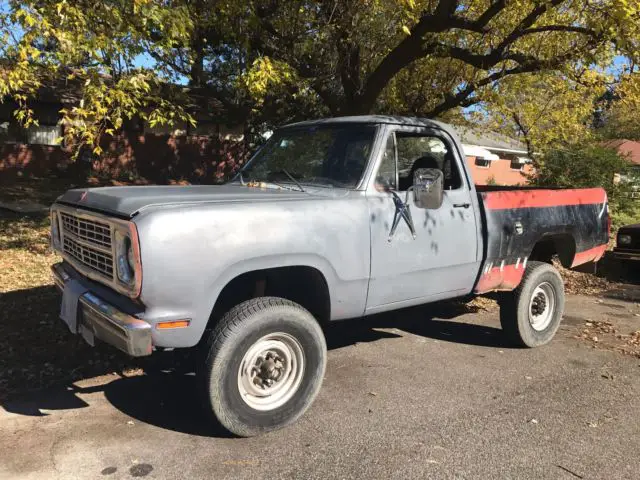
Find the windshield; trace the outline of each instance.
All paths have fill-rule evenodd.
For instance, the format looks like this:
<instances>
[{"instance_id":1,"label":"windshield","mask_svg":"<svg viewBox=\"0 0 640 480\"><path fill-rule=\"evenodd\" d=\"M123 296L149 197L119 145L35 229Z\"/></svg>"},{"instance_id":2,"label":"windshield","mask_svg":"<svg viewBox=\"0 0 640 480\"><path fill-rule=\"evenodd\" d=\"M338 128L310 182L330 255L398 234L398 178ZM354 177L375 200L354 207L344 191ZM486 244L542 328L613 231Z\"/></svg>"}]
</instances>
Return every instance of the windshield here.
<instances>
[{"instance_id":1,"label":"windshield","mask_svg":"<svg viewBox=\"0 0 640 480\"><path fill-rule=\"evenodd\" d=\"M246 182L271 182L279 184L300 184L354 188L361 179L372 149L376 127L371 125L342 125L314 126L284 129L276 132L242 171L242 179Z\"/></svg>"}]
</instances>

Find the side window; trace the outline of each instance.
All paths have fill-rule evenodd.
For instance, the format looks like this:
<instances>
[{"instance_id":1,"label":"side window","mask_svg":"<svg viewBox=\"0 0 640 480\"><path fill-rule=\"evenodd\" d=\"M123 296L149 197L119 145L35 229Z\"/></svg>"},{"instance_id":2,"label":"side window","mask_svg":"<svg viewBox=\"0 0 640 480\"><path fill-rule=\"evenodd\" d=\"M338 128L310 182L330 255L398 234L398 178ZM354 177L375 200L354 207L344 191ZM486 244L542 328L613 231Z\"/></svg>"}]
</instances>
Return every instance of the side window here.
<instances>
[{"instance_id":1,"label":"side window","mask_svg":"<svg viewBox=\"0 0 640 480\"><path fill-rule=\"evenodd\" d=\"M398 161L398 190L405 191L413 184L413 174L417 168L431 168L443 170L445 189L450 190L462 187L461 176L455 161L453 153L441 138L434 136L405 132L396 132L396 138Z\"/></svg>"},{"instance_id":2,"label":"side window","mask_svg":"<svg viewBox=\"0 0 640 480\"><path fill-rule=\"evenodd\" d=\"M395 152L395 136L392 132L388 137L383 156L383 158L378 170L378 173L376 177L376 187L379 188L389 187L387 188L397 189L396 161Z\"/></svg>"}]
</instances>

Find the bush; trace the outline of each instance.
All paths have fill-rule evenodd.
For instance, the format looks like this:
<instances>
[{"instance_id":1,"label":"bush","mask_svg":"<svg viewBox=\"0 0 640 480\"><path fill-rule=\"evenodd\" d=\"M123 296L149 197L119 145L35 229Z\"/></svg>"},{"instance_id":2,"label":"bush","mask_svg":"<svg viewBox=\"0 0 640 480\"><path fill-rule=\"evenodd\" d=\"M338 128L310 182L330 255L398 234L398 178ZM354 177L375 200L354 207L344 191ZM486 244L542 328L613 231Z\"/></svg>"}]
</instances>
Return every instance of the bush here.
<instances>
[{"instance_id":1,"label":"bush","mask_svg":"<svg viewBox=\"0 0 640 480\"><path fill-rule=\"evenodd\" d=\"M530 184L538 186L573 188L579 188L602 187L607 191L613 225L616 228L625 224L637 222L640 218L640 204L631 195L634 185L639 185L640 178L634 169L634 164L615 150L597 145L586 145L565 149L558 149L549 151L539 160L535 162L535 173L530 176ZM617 180L619 174L624 180Z\"/></svg>"}]
</instances>

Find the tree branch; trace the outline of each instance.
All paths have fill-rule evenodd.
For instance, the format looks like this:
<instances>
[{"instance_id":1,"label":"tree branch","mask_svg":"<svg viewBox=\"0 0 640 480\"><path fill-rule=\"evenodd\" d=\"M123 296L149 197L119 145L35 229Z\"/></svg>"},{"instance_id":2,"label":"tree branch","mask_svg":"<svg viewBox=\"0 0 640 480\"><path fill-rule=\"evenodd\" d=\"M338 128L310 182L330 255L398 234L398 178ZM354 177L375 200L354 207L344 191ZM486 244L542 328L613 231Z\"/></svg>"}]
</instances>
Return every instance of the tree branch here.
<instances>
[{"instance_id":1,"label":"tree branch","mask_svg":"<svg viewBox=\"0 0 640 480\"><path fill-rule=\"evenodd\" d=\"M483 31L491 20L501 12L506 6L506 0L497 0L490 5L487 9L474 23L475 27Z\"/></svg>"},{"instance_id":2,"label":"tree branch","mask_svg":"<svg viewBox=\"0 0 640 480\"><path fill-rule=\"evenodd\" d=\"M517 74L526 73L557 67L572 57L573 52L569 52L552 59L534 59L527 63L519 65L510 69L503 69L495 72L476 82L470 83L463 89L456 93L446 95L444 100L425 115L431 117L435 117L446 111L461 105L479 88L486 86L508 76Z\"/></svg>"}]
</instances>

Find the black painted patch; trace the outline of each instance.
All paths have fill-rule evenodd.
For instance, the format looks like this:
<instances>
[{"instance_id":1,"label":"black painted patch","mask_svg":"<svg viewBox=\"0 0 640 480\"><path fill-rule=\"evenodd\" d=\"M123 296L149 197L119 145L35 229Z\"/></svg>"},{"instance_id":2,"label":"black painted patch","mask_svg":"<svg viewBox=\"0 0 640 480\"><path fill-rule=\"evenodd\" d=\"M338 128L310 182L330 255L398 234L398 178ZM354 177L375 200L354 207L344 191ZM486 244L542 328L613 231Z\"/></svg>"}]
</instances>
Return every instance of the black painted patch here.
<instances>
[{"instance_id":1,"label":"black painted patch","mask_svg":"<svg viewBox=\"0 0 640 480\"><path fill-rule=\"evenodd\" d=\"M115 473L117 471L117 467L116 467L110 466L112 467L107 467L102 470L101 473L103 475L111 475Z\"/></svg>"},{"instance_id":2,"label":"black painted patch","mask_svg":"<svg viewBox=\"0 0 640 480\"><path fill-rule=\"evenodd\" d=\"M599 218L603 208L603 204L584 204L580 205L567 205L551 207L517 208L494 210L482 208L482 214L485 220L484 225L486 242L485 258L490 261L505 260L506 264L516 263L517 259L530 256L534 247L544 235L552 235L563 234L570 236L575 240L576 252L582 252L607 243L608 239L608 216L605 210ZM522 224L522 234L516 234L516 224Z\"/></svg>"}]
</instances>

